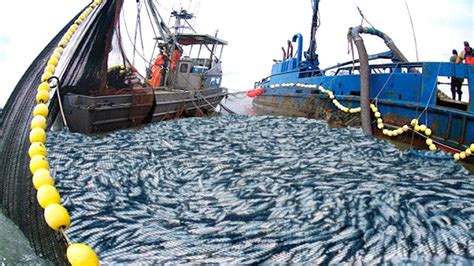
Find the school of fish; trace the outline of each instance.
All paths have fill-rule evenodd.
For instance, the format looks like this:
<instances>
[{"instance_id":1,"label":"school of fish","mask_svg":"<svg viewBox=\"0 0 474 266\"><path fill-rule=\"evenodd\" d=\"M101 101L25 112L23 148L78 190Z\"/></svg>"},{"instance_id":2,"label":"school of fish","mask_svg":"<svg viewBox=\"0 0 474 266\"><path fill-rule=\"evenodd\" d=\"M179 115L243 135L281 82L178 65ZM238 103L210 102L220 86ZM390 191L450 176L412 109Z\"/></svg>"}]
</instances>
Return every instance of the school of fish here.
<instances>
[{"instance_id":1,"label":"school of fish","mask_svg":"<svg viewBox=\"0 0 474 266\"><path fill-rule=\"evenodd\" d=\"M302 118L234 115L205 118L190 118L151 124L139 129L131 129L98 136L86 136L65 131L48 134L48 156L64 206L70 211L72 224L67 234L76 242L86 242L96 251L103 263L232 263L309 263L314 264L363 263L441 263L458 264L474 262L474 177L449 155L441 151L433 152L412 149L400 150L390 143L365 136L359 128L331 128L324 122Z\"/></svg>"}]
</instances>

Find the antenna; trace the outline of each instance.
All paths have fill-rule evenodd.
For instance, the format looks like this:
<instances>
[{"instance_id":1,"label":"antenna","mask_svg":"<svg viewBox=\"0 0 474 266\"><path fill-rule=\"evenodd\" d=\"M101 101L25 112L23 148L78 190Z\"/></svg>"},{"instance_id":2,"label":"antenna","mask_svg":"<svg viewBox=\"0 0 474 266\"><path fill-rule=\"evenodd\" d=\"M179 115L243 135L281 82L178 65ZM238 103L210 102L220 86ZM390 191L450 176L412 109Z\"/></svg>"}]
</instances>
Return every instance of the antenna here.
<instances>
[{"instance_id":1,"label":"antenna","mask_svg":"<svg viewBox=\"0 0 474 266\"><path fill-rule=\"evenodd\" d=\"M411 14L408 6L407 1L405 1L405 3L408 13L410 20L412 30L414 41L416 53L416 59L418 63L419 61L418 52L416 36L414 28L414 26Z\"/></svg>"},{"instance_id":2,"label":"antenna","mask_svg":"<svg viewBox=\"0 0 474 266\"><path fill-rule=\"evenodd\" d=\"M201 1L198 1L196 5L195 4L194 12L193 12L196 18L197 17L198 17L199 8L200 8ZM192 27L194 27L196 22L196 19L194 20L193 21Z\"/></svg>"}]
</instances>

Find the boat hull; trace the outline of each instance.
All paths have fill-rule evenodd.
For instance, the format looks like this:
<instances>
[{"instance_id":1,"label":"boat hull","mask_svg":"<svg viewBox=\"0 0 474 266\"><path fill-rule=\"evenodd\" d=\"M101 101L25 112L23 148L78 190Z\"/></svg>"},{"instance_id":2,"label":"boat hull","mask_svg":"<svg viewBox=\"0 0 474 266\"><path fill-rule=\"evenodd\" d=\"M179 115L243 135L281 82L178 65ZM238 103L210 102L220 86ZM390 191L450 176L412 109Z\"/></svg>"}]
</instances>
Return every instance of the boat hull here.
<instances>
[{"instance_id":1,"label":"boat hull","mask_svg":"<svg viewBox=\"0 0 474 266\"><path fill-rule=\"evenodd\" d=\"M257 114L262 115L273 115L295 117L304 117L314 119L322 119L333 125L352 126L360 126L361 123L360 116L354 116L354 115L336 111L331 105L332 103L327 99L322 98L301 96L297 95L293 96L278 96L274 95L270 96L262 95L255 99L252 104Z\"/></svg>"},{"instance_id":2,"label":"boat hull","mask_svg":"<svg viewBox=\"0 0 474 266\"><path fill-rule=\"evenodd\" d=\"M176 90L155 90L155 104L151 120L151 122L157 122L169 119L178 118L184 115L195 116L200 116L210 112L218 105L227 93L227 89L220 87L215 88L211 88L198 91Z\"/></svg>"},{"instance_id":3,"label":"boat hull","mask_svg":"<svg viewBox=\"0 0 474 266\"><path fill-rule=\"evenodd\" d=\"M468 81L464 89L470 95L474 95L474 87L470 81L474 74L474 68L467 66L460 66L444 63L427 63L414 65L424 70L414 74L408 71L370 75L370 101L376 105L383 118L384 128L390 130L407 125L415 118L432 130L431 138L435 141L438 148L454 153L466 150L474 141L474 123L473 102L461 102L448 99L437 91L439 83L438 76L445 76L449 77L450 73L463 73L463 77ZM264 91L253 100L253 108L257 114L267 114L305 117L325 120L336 126L361 126L360 113L352 113L344 112L337 108L327 94L321 91L320 87L332 91L336 100L344 106L351 108L360 107L360 90L359 75L354 74L303 78L284 74L275 76L268 82L261 85ZM371 125L375 135L407 143L412 146L427 149L426 136L413 131L393 137L386 137L381 130L377 128L377 119L372 112L371 117ZM407 69L413 66L407 64Z\"/></svg>"},{"instance_id":4,"label":"boat hull","mask_svg":"<svg viewBox=\"0 0 474 266\"><path fill-rule=\"evenodd\" d=\"M353 126L357 127L361 126L361 121L359 113L354 114L342 112L336 108L328 98L323 96L308 96L300 95L270 96L262 95L253 100L253 107L256 113L260 115L276 115L298 117L302 117L325 120L332 126ZM474 143L474 116L465 114L456 110L451 110L448 108L428 108L427 115L433 122L430 127L433 131L432 138L443 145L437 146L440 148L451 153L467 149L471 143ZM410 123L412 117L419 113L421 108L415 106L396 104L392 102L379 102L379 109L384 114L384 122L387 126L391 125L393 129ZM380 138L389 139L399 142L406 143L412 146L424 149L428 148L425 142L426 138L412 131L408 134L405 134L394 137L388 137L382 134L382 131L377 128L377 124L373 121L372 126L374 135ZM344 106L358 107L359 97L349 96L337 98ZM473 157L468 157L470 162ZM377 120L373 116L372 121Z\"/></svg>"},{"instance_id":5,"label":"boat hull","mask_svg":"<svg viewBox=\"0 0 474 266\"><path fill-rule=\"evenodd\" d=\"M202 115L211 111L216 107L227 93L226 88L218 87L220 88L206 89L196 92L181 90L162 88L131 94L127 94L103 96L88 96L68 93L63 97L64 109L67 125L71 131L88 134L104 132L133 127L150 122L157 122L169 119L178 118L184 116Z\"/></svg>"}]
</instances>

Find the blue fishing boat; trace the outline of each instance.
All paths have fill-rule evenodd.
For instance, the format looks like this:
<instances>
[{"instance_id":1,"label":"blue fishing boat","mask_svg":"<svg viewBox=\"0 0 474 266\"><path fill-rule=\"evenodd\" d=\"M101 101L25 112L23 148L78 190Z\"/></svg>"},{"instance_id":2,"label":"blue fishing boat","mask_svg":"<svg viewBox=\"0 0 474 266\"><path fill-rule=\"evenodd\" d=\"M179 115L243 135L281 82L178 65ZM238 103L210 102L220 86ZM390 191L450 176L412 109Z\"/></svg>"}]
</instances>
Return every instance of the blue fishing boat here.
<instances>
[{"instance_id":1,"label":"blue fishing boat","mask_svg":"<svg viewBox=\"0 0 474 266\"><path fill-rule=\"evenodd\" d=\"M454 154L455 160L473 160L470 156L474 151L474 103L451 99L439 90L440 86L447 85L443 81L451 77L464 79L463 90L474 96L474 65L439 62L409 62L388 35L377 29L358 26L349 28L348 37L357 48L359 59L321 69L316 51L316 31L318 27L318 18L319 0L312 0L313 12L310 43L307 51L303 51L303 37L299 33L294 35L287 49L283 48L283 59L275 61L270 75L255 83L255 89L248 92L248 97L254 97L253 106L257 113L304 117L329 120L329 122L344 126L362 126L364 133L388 138L431 150L442 149ZM389 50L383 53L368 55L361 34L373 35L383 39ZM372 63L378 59L390 60L388 63ZM293 43L297 44L296 52L293 56Z\"/></svg>"}]
</instances>

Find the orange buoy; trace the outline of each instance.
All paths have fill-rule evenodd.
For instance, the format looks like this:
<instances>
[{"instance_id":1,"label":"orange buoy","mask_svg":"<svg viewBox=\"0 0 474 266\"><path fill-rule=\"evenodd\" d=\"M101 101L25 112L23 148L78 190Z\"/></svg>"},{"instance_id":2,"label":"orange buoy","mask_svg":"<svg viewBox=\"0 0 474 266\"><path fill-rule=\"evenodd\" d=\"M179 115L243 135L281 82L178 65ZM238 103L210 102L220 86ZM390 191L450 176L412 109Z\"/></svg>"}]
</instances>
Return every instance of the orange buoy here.
<instances>
[{"instance_id":1,"label":"orange buoy","mask_svg":"<svg viewBox=\"0 0 474 266\"><path fill-rule=\"evenodd\" d=\"M254 90L257 96L263 93L264 92L262 88L258 88Z\"/></svg>"},{"instance_id":2,"label":"orange buoy","mask_svg":"<svg viewBox=\"0 0 474 266\"><path fill-rule=\"evenodd\" d=\"M250 90L247 92L247 96L251 98L253 98L257 96L256 93L256 91L254 90Z\"/></svg>"}]
</instances>

